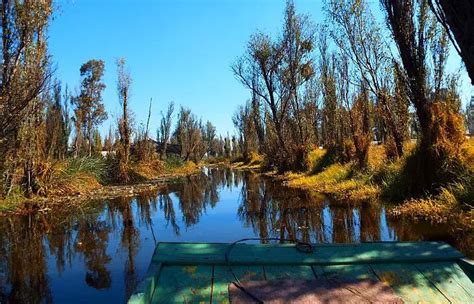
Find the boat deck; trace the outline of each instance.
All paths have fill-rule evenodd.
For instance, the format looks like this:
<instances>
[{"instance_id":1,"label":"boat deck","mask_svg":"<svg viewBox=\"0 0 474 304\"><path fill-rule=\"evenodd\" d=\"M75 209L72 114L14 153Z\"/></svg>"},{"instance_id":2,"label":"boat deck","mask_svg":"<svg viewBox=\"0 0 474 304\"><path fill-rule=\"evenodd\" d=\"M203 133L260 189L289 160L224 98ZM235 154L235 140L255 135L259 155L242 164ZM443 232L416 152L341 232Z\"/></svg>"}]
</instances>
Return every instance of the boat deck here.
<instances>
[{"instance_id":1,"label":"boat deck","mask_svg":"<svg viewBox=\"0 0 474 304\"><path fill-rule=\"evenodd\" d=\"M312 280L316 278L367 279L383 282L391 287L397 295L407 303L474 303L474 288L471 265L462 261L464 256L452 247L442 242L373 242L375 243L315 245L313 253L304 253L297 250L293 244L236 244L229 257L232 269L241 282L254 281L288 279ZM146 276L130 299L128 303L229 303L228 286L234 279L225 260L225 253L230 244L214 243L159 243L156 249Z\"/></svg>"}]
</instances>

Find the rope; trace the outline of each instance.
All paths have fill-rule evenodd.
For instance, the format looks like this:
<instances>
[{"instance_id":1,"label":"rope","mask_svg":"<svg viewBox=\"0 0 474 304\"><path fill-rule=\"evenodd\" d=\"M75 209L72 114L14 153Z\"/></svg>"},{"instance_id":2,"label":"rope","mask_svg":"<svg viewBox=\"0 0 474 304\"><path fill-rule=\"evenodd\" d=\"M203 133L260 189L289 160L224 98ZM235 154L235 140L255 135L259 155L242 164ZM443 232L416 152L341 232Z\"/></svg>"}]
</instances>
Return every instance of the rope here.
<instances>
[{"instance_id":1,"label":"rope","mask_svg":"<svg viewBox=\"0 0 474 304\"><path fill-rule=\"evenodd\" d=\"M234 278L233 284L251 298L255 301L260 304L264 304L264 302L256 296L249 291L243 287L240 281L237 276L234 272L230 263L229 258L231 252L235 245L238 243L246 241L275 241L295 243L295 249L300 252L309 254L314 252L314 248L310 243L304 242L297 240L284 239L278 238L245 238L236 241L230 244L225 253L225 262L229 270Z\"/></svg>"}]
</instances>

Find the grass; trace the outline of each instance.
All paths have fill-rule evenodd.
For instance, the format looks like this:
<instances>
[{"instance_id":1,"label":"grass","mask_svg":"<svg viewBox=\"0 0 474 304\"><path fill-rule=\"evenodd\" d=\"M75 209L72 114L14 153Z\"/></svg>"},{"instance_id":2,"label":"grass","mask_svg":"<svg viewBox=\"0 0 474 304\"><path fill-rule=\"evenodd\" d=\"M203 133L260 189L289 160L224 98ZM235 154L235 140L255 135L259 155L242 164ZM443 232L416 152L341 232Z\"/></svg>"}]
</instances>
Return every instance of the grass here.
<instances>
[{"instance_id":1,"label":"grass","mask_svg":"<svg viewBox=\"0 0 474 304\"><path fill-rule=\"evenodd\" d=\"M34 197L26 197L25 193L18 187L13 188L8 197L4 199L0 199L0 212L8 212L15 211L27 206L30 203L34 203L36 199L50 199L88 194L96 190L99 190L110 185L117 185L122 184L117 179L117 160L98 157L85 157L83 158L72 158L52 163L48 163L42 164L42 168L34 186L36 191ZM170 177L187 175L192 174L200 170L200 166L192 162L184 162L175 158L168 158L166 161L154 160L147 162L131 163L128 168L129 176L132 178L128 184L134 185L164 177L168 178Z\"/></svg>"},{"instance_id":2,"label":"grass","mask_svg":"<svg viewBox=\"0 0 474 304\"><path fill-rule=\"evenodd\" d=\"M336 198L355 202L382 199L390 201L399 201L390 208L389 214L395 217L401 217L438 223L449 223L460 229L470 231L474 229L474 139L470 139L463 145L463 161L467 167L466 171L459 181L441 188L438 194L415 198L409 198L399 191L396 184L406 182L403 178L410 178L403 175L402 170L414 151L415 143L408 143L405 148L407 154L401 159L394 161L388 160L383 146L376 145L370 146L368 168L362 171L357 168L355 163L330 163L326 150L316 149L310 152L308 156L308 173L289 173L279 176L288 186L328 194Z\"/></svg>"},{"instance_id":3,"label":"grass","mask_svg":"<svg viewBox=\"0 0 474 304\"><path fill-rule=\"evenodd\" d=\"M241 159L243 158L233 160L231 164L232 167L236 169L247 170L259 170L262 168L264 160L263 156L255 152L251 152L249 158L247 159Z\"/></svg>"},{"instance_id":4,"label":"grass","mask_svg":"<svg viewBox=\"0 0 474 304\"><path fill-rule=\"evenodd\" d=\"M331 195L337 198L355 201L369 200L378 196L380 192L380 188L371 182L371 172L383 164L381 153L385 153L379 146L373 146L370 153L369 160L369 165L372 169L366 172L358 172L353 162L344 164L338 163L332 163L331 159L326 150L317 148L311 151L308 156L308 173L287 173L282 177L286 182L288 186L302 189L315 191Z\"/></svg>"}]
</instances>

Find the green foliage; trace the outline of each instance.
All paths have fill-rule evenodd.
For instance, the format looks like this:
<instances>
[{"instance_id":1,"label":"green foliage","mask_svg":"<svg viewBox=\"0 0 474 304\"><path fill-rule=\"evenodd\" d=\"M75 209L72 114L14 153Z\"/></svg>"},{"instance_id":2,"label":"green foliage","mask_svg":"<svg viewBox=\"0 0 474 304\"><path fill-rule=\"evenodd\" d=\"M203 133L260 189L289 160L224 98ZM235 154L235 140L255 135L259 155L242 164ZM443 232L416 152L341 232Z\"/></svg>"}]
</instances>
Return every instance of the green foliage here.
<instances>
[{"instance_id":1,"label":"green foliage","mask_svg":"<svg viewBox=\"0 0 474 304\"><path fill-rule=\"evenodd\" d=\"M168 171L169 170L177 168L184 166L184 162L182 158L178 156L174 155L170 155L166 158L165 163L165 167Z\"/></svg>"},{"instance_id":2,"label":"green foliage","mask_svg":"<svg viewBox=\"0 0 474 304\"><path fill-rule=\"evenodd\" d=\"M109 178L113 173L108 170L111 164L110 161L100 157L81 157L77 158L70 158L65 161L64 168L60 170L59 176L66 178L72 178L80 174L86 174L95 177L98 181L102 183L106 183Z\"/></svg>"}]
</instances>

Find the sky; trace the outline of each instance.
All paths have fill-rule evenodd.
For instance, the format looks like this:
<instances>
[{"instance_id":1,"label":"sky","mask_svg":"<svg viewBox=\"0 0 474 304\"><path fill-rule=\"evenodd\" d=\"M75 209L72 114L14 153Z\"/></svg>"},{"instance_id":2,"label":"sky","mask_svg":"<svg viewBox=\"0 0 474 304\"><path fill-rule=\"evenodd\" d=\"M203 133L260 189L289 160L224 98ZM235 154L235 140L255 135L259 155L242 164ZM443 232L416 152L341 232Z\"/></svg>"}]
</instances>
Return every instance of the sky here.
<instances>
[{"instance_id":1,"label":"sky","mask_svg":"<svg viewBox=\"0 0 474 304\"><path fill-rule=\"evenodd\" d=\"M100 129L105 133L118 118L120 111L116 89L117 76L115 63L118 58L125 58L133 80L130 105L134 114L136 126L146 123L150 99L153 99L150 126L153 134L158 127L161 111L165 111L169 102L174 101L176 109L181 105L189 108L204 121L210 120L217 128L218 135L234 134L232 116L236 109L249 98L249 91L240 84L231 71L230 65L244 53L249 37L258 30L272 34L279 34L286 0L56 0L57 11L54 15L49 31L49 46L57 78L74 93L78 91L80 82L79 67L90 59L101 59L105 61L104 81L107 87L102 95L109 118ZM309 15L314 23L323 22L322 0L295 0L297 12ZM461 72L463 103L467 102L472 90L466 73L457 54L453 54L448 62L448 70Z\"/></svg>"}]
</instances>

